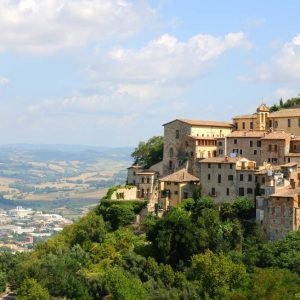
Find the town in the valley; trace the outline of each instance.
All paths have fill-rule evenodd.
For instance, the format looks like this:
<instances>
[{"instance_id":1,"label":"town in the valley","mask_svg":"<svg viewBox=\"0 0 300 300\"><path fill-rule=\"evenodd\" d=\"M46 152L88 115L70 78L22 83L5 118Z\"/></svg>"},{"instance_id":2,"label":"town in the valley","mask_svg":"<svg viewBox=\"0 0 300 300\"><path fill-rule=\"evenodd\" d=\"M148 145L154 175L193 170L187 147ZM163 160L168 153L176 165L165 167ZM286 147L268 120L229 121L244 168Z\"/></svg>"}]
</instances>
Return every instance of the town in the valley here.
<instances>
[{"instance_id":1,"label":"town in the valley","mask_svg":"<svg viewBox=\"0 0 300 300\"><path fill-rule=\"evenodd\" d=\"M5 249L13 253L20 252L27 252L33 249L34 245L49 238L54 234L63 230L64 227L73 223L72 221L64 217L60 214L52 212L45 213L41 211L30 208L24 208L20 205L12 209L0 209L0 248L1 250Z\"/></svg>"},{"instance_id":2,"label":"town in the valley","mask_svg":"<svg viewBox=\"0 0 300 300\"><path fill-rule=\"evenodd\" d=\"M216 204L232 201L238 197L246 197L254 203L256 208L256 220L266 237L272 241L285 236L288 232L300 229L300 106L272 111L266 105L262 103L253 114L236 116L231 122L227 122L177 119L164 124L164 147L163 160L147 169L135 164L128 168L127 184L133 187L123 186L112 194L112 199L143 199L148 200L148 212L161 215L185 199L192 197L194 190L201 186L202 195L211 197Z\"/></svg>"}]
</instances>

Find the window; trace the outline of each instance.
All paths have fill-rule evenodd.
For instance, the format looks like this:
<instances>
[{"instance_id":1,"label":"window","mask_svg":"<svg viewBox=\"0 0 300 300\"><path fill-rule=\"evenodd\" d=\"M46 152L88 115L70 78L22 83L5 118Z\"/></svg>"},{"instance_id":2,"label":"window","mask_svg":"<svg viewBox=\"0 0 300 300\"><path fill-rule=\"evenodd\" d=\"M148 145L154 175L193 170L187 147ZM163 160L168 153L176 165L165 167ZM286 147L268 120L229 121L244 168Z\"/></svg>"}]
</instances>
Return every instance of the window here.
<instances>
[{"instance_id":1,"label":"window","mask_svg":"<svg viewBox=\"0 0 300 300\"><path fill-rule=\"evenodd\" d=\"M218 174L218 183L221 183L221 174Z\"/></svg>"},{"instance_id":2,"label":"window","mask_svg":"<svg viewBox=\"0 0 300 300\"><path fill-rule=\"evenodd\" d=\"M253 129L253 122L251 120L250 125L250 129Z\"/></svg>"},{"instance_id":3,"label":"window","mask_svg":"<svg viewBox=\"0 0 300 300\"><path fill-rule=\"evenodd\" d=\"M190 152L190 156L193 157L194 156L194 152Z\"/></svg>"},{"instance_id":4,"label":"window","mask_svg":"<svg viewBox=\"0 0 300 300\"><path fill-rule=\"evenodd\" d=\"M253 189L251 188L247 188L247 194L253 194Z\"/></svg>"},{"instance_id":5,"label":"window","mask_svg":"<svg viewBox=\"0 0 300 300\"><path fill-rule=\"evenodd\" d=\"M174 152L173 148L170 148L169 151L169 157L172 158L173 158Z\"/></svg>"},{"instance_id":6,"label":"window","mask_svg":"<svg viewBox=\"0 0 300 300\"><path fill-rule=\"evenodd\" d=\"M254 152L254 155L257 155L257 150L254 150L253 154Z\"/></svg>"},{"instance_id":7,"label":"window","mask_svg":"<svg viewBox=\"0 0 300 300\"><path fill-rule=\"evenodd\" d=\"M288 163L290 163L290 158L286 159L288 160Z\"/></svg>"},{"instance_id":8,"label":"window","mask_svg":"<svg viewBox=\"0 0 300 300\"><path fill-rule=\"evenodd\" d=\"M230 164L230 169L234 168L233 167L233 164Z\"/></svg>"},{"instance_id":9,"label":"window","mask_svg":"<svg viewBox=\"0 0 300 300\"><path fill-rule=\"evenodd\" d=\"M243 151L242 153L242 149L240 149L240 155L242 155Z\"/></svg>"},{"instance_id":10,"label":"window","mask_svg":"<svg viewBox=\"0 0 300 300\"><path fill-rule=\"evenodd\" d=\"M240 181L243 181L244 179L243 174L240 174Z\"/></svg>"},{"instance_id":11,"label":"window","mask_svg":"<svg viewBox=\"0 0 300 300\"><path fill-rule=\"evenodd\" d=\"M188 197L188 193L186 192L184 192L184 199L187 199Z\"/></svg>"},{"instance_id":12,"label":"window","mask_svg":"<svg viewBox=\"0 0 300 300\"><path fill-rule=\"evenodd\" d=\"M169 164L169 169L172 169L173 165L172 161L170 159Z\"/></svg>"},{"instance_id":13,"label":"window","mask_svg":"<svg viewBox=\"0 0 300 300\"><path fill-rule=\"evenodd\" d=\"M222 146L222 142L220 140L218 143L218 146Z\"/></svg>"},{"instance_id":14,"label":"window","mask_svg":"<svg viewBox=\"0 0 300 300\"><path fill-rule=\"evenodd\" d=\"M291 127L291 119L286 120L288 121L288 127Z\"/></svg>"},{"instance_id":15,"label":"window","mask_svg":"<svg viewBox=\"0 0 300 300\"><path fill-rule=\"evenodd\" d=\"M211 164L209 162L208 164L208 168L211 168Z\"/></svg>"},{"instance_id":16,"label":"window","mask_svg":"<svg viewBox=\"0 0 300 300\"><path fill-rule=\"evenodd\" d=\"M218 167L220 170L221 168L221 164L219 162Z\"/></svg>"},{"instance_id":17,"label":"window","mask_svg":"<svg viewBox=\"0 0 300 300\"><path fill-rule=\"evenodd\" d=\"M298 120L298 125L300 128L300 117Z\"/></svg>"},{"instance_id":18,"label":"window","mask_svg":"<svg viewBox=\"0 0 300 300\"><path fill-rule=\"evenodd\" d=\"M223 150L221 149L218 150L219 155L223 155Z\"/></svg>"},{"instance_id":19,"label":"window","mask_svg":"<svg viewBox=\"0 0 300 300\"><path fill-rule=\"evenodd\" d=\"M248 174L248 181L250 181L251 183L252 179L252 174Z\"/></svg>"},{"instance_id":20,"label":"window","mask_svg":"<svg viewBox=\"0 0 300 300\"><path fill-rule=\"evenodd\" d=\"M211 175L209 173L208 175L208 180L212 179L211 178Z\"/></svg>"},{"instance_id":21,"label":"window","mask_svg":"<svg viewBox=\"0 0 300 300\"><path fill-rule=\"evenodd\" d=\"M265 184L265 177L262 177L262 184Z\"/></svg>"},{"instance_id":22,"label":"window","mask_svg":"<svg viewBox=\"0 0 300 300\"><path fill-rule=\"evenodd\" d=\"M269 120L269 128L273 127L272 126L272 120Z\"/></svg>"},{"instance_id":23,"label":"window","mask_svg":"<svg viewBox=\"0 0 300 300\"><path fill-rule=\"evenodd\" d=\"M277 128L278 128L278 121L275 121L274 123L274 127Z\"/></svg>"},{"instance_id":24,"label":"window","mask_svg":"<svg viewBox=\"0 0 300 300\"><path fill-rule=\"evenodd\" d=\"M175 136L177 140L178 138L179 140L179 130L176 130Z\"/></svg>"},{"instance_id":25,"label":"window","mask_svg":"<svg viewBox=\"0 0 300 300\"><path fill-rule=\"evenodd\" d=\"M245 129L245 122L242 122L242 128Z\"/></svg>"},{"instance_id":26,"label":"window","mask_svg":"<svg viewBox=\"0 0 300 300\"><path fill-rule=\"evenodd\" d=\"M235 126L235 127L238 131L238 123L236 121Z\"/></svg>"},{"instance_id":27,"label":"window","mask_svg":"<svg viewBox=\"0 0 300 300\"><path fill-rule=\"evenodd\" d=\"M244 196L245 194L244 189L245 188L241 187L239 189L239 196Z\"/></svg>"},{"instance_id":28,"label":"window","mask_svg":"<svg viewBox=\"0 0 300 300\"><path fill-rule=\"evenodd\" d=\"M253 142L254 141L250 140L250 147L253 147Z\"/></svg>"},{"instance_id":29,"label":"window","mask_svg":"<svg viewBox=\"0 0 300 300\"><path fill-rule=\"evenodd\" d=\"M270 145L272 144L268 145L268 151L271 152L272 152L272 145Z\"/></svg>"},{"instance_id":30,"label":"window","mask_svg":"<svg viewBox=\"0 0 300 300\"><path fill-rule=\"evenodd\" d=\"M149 185L150 181L150 178L147 178L147 182Z\"/></svg>"},{"instance_id":31,"label":"window","mask_svg":"<svg viewBox=\"0 0 300 300\"><path fill-rule=\"evenodd\" d=\"M234 139L234 144L237 144L237 139Z\"/></svg>"},{"instance_id":32,"label":"window","mask_svg":"<svg viewBox=\"0 0 300 300\"><path fill-rule=\"evenodd\" d=\"M277 152L278 150L278 146L276 145L274 145L274 151Z\"/></svg>"},{"instance_id":33,"label":"window","mask_svg":"<svg viewBox=\"0 0 300 300\"><path fill-rule=\"evenodd\" d=\"M272 158L272 163L277 163L277 158Z\"/></svg>"},{"instance_id":34,"label":"window","mask_svg":"<svg viewBox=\"0 0 300 300\"><path fill-rule=\"evenodd\" d=\"M230 194L229 188L227 188L226 191L226 195L229 196Z\"/></svg>"},{"instance_id":35,"label":"window","mask_svg":"<svg viewBox=\"0 0 300 300\"><path fill-rule=\"evenodd\" d=\"M142 183L144 183L144 177L142 177L141 180Z\"/></svg>"},{"instance_id":36,"label":"window","mask_svg":"<svg viewBox=\"0 0 300 300\"><path fill-rule=\"evenodd\" d=\"M261 141L257 141L257 147L261 147Z\"/></svg>"},{"instance_id":37,"label":"window","mask_svg":"<svg viewBox=\"0 0 300 300\"><path fill-rule=\"evenodd\" d=\"M177 195L178 195L178 191L175 191L174 194Z\"/></svg>"},{"instance_id":38,"label":"window","mask_svg":"<svg viewBox=\"0 0 300 300\"><path fill-rule=\"evenodd\" d=\"M217 195L216 194L214 186L211 190L211 195L213 196Z\"/></svg>"},{"instance_id":39,"label":"window","mask_svg":"<svg viewBox=\"0 0 300 300\"><path fill-rule=\"evenodd\" d=\"M228 175L228 179L229 181L233 181L233 175Z\"/></svg>"}]
</instances>

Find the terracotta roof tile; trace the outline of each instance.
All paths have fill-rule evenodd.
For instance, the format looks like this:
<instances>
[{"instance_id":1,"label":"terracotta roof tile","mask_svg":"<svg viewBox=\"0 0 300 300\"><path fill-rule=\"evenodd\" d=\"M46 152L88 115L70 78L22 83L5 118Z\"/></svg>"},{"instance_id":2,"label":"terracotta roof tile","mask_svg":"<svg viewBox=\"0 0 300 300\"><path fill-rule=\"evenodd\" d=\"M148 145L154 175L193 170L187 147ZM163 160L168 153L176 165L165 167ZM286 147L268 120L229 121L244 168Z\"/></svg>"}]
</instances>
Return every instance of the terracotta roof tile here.
<instances>
[{"instance_id":1,"label":"terracotta roof tile","mask_svg":"<svg viewBox=\"0 0 300 300\"><path fill-rule=\"evenodd\" d=\"M235 163L241 159L238 157L226 157L228 158L222 157L213 157L211 158L206 158L201 160L200 163Z\"/></svg>"},{"instance_id":2,"label":"terracotta roof tile","mask_svg":"<svg viewBox=\"0 0 300 300\"><path fill-rule=\"evenodd\" d=\"M273 194L269 196L272 197L294 197L300 194L300 189L298 188L293 189L290 187L283 187L279 189Z\"/></svg>"},{"instance_id":3,"label":"terracotta roof tile","mask_svg":"<svg viewBox=\"0 0 300 300\"><path fill-rule=\"evenodd\" d=\"M264 131L233 131L232 133L227 136L227 138L233 138L237 137L244 138L256 138L254 137L260 138L265 136L266 132Z\"/></svg>"},{"instance_id":4,"label":"terracotta roof tile","mask_svg":"<svg viewBox=\"0 0 300 300\"><path fill-rule=\"evenodd\" d=\"M189 173L188 173L186 169L182 169L180 170L175 172L160 179L160 181L175 182L181 182L200 181L199 178L198 178L193 175Z\"/></svg>"},{"instance_id":5,"label":"terracotta roof tile","mask_svg":"<svg viewBox=\"0 0 300 300\"><path fill-rule=\"evenodd\" d=\"M284 109L274 112L273 112L269 114L269 118L273 118L288 117L300 117L300 108L293 108L289 109Z\"/></svg>"},{"instance_id":6,"label":"terracotta roof tile","mask_svg":"<svg viewBox=\"0 0 300 300\"><path fill-rule=\"evenodd\" d=\"M167 125L175 121L180 121L189 125L194 126L200 126L217 127L231 128L234 126L229 122L209 121L205 120L200 120L182 119L176 119L167 123L163 124L163 126Z\"/></svg>"},{"instance_id":7,"label":"terracotta roof tile","mask_svg":"<svg viewBox=\"0 0 300 300\"><path fill-rule=\"evenodd\" d=\"M253 114L249 115L239 115L233 118L233 120L236 119L255 119L256 118L256 114Z\"/></svg>"},{"instance_id":8,"label":"terracotta roof tile","mask_svg":"<svg viewBox=\"0 0 300 300\"><path fill-rule=\"evenodd\" d=\"M278 131L276 131L268 133L265 137L262 138L262 140L274 140L278 139L283 140L289 139L291 138L291 134L290 133L286 133L281 131L282 132Z\"/></svg>"}]
</instances>

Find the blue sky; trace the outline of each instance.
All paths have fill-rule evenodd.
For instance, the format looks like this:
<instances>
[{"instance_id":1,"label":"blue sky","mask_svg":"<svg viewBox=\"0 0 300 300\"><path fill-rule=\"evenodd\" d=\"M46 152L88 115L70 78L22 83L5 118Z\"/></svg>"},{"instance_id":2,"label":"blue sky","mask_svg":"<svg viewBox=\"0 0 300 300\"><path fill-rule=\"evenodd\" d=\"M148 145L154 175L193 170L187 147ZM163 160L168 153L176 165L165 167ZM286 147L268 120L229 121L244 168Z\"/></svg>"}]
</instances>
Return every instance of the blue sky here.
<instances>
[{"instance_id":1,"label":"blue sky","mask_svg":"<svg viewBox=\"0 0 300 300\"><path fill-rule=\"evenodd\" d=\"M1 143L83 144L101 146L134 146L141 140L163 133L162 124L175 118L190 118L229 121L235 115L253 112L260 103L272 104L282 97L286 99L300 94L300 27L299 18L300 4L296 1L220 1L140 0L0 0L0 117Z\"/></svg>"}]
</instances>

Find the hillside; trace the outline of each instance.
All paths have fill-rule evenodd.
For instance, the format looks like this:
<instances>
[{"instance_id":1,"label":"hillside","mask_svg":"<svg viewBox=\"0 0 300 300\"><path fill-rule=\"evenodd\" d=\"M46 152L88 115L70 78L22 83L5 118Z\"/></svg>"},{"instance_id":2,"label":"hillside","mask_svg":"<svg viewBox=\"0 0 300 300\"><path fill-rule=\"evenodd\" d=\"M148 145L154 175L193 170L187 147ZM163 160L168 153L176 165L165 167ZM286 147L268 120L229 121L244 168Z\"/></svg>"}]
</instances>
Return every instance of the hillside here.
<instances>
[{"instance_id":1,"label":"hillside","mask_svg":"<svg viewBox=\"0 0 300 300\"><path fill-rule=\"evenodd\" d=\"M123 183L126 178L126 168L129 162L131 148L100 148L84 146L46 145L7 145L0 147L0 193L5 199L19 201L23 200L30 201L47 201L92 199L98 201L105 193L106 188L114 184Z\"/></svg>"},{"instance_id":2,"label":"hillside","mask_svg":"<svg viewBox=\"0 0 300 300\"><path fill-rule=\"evenodd\" d=\"M300 232L291 233L285 239L273 243L265 241L260 235L253 221L253 207L247 199L241 198L236 200L231 204L223 204L220 209L215 206L210 198L187 199L160 219L150 216L145 219L143 225L138 226L134 223L134 216L145 206L144 202L105 201L78 222L64 229L62 233L40 245L31 254L12 256L4 252L0 257L2 288L8 281L17 295L17 299L101 299L233 299L283 299L298 299L300 295Z\"/></svg>"}]
</instances>

